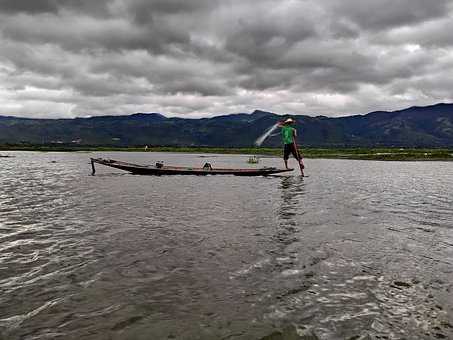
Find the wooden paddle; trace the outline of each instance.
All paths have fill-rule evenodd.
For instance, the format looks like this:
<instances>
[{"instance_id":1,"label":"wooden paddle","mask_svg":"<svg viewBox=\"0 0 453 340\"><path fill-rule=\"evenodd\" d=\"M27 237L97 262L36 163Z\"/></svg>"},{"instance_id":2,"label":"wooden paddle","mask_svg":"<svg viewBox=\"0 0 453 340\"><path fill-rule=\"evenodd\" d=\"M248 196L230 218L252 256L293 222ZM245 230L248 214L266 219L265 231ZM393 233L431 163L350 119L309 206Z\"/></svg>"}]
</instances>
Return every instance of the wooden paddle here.
<instances>
[{"instance_id":1,"label":"wooden paddle","mask_svg":"<svg viewBox=\"0 0 453 340\"><path fill-rule=\"evenodd\" d=\"M298 160L299 165L300 169L300 170L302 177L305 177L303 169L304 169L304 166L301 164L302 158L299 152L298 146L297 145L295 136L293 136L293 144L299 159Z\"/></svg>"}]
</instances>

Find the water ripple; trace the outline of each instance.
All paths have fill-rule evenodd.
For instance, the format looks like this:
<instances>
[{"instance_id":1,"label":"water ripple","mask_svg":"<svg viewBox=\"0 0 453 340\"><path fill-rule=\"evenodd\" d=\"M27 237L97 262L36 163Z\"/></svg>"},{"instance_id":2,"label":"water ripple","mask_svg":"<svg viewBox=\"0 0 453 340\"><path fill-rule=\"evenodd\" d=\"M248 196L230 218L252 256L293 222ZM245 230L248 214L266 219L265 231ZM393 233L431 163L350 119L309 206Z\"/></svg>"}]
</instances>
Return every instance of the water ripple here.
<instances>
[{"instance_id":1,"label":"water ripple","mask_svg":"<svg viewBox=\"0 0 453 340\"><path fill-rule=\"evenodd\" d=\"M453 279L453 210L453 171L450 163L416 162L411 163L320 160L307 160L308 178L289 176L262 178L218 177L157 177L135 176L100 167L96 176L91 176L87 153L37 153L17 152L14 157L0 161L0 337L7 339L97 339L101 338L206 339L268 339L289 329L287 336L323 339L433 339L453 337L452 285ZM199 165L199 155L136 153L107 154L101 156L152 164L156 157L170 164ZM248 156L204 155L207 161L219 166L244 166ZM263 166L281 166L280 159L262 158Z\"/></svg>"}]
</instances>

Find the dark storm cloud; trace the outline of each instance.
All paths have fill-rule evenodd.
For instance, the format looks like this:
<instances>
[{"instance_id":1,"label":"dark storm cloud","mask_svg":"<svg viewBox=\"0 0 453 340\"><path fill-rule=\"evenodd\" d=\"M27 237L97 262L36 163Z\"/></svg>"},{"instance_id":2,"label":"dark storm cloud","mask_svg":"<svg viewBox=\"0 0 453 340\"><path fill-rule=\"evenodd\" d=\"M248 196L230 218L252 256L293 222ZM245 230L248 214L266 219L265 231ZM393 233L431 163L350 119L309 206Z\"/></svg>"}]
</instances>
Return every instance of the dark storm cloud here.
<instances>
[{"instance_id":1,"label":"dark storm cloud","mask_svg":"<svg viewBox=\"0 0 453 340\"><path fill-rule=\"evenodd\" d=\"M418 0L384 0L374 1L352 0L327 0L326 3L329 3L333 15L345 18L365 29L372 29L386 30L393 27L412 25L429 20L442 17L448 12L447 7L450 2L449 0L438 0L434 1Z\"/></svg>"},{"instance_id":2,"label":"dark storm cloud","mask_svg":"<svg viewBox=\"0 0 453 340\"><path fill-rule=\"evenodd\" d=\"M110 0L97 0L93 1L81 0L0 0L0 12L11 14L23 13L28 14L56 13L63 10L69 10L81 13L88 13L91 15L99 15L104 16L109 14L108 7L111 2Z\"/></svg>"},{"instance_id":3,"label":"dark storm cloud","mask_svg":"<svg viewBox=\"0 0 453 340\"><path fill-rule=\"evenodd\" d=\"M138 24L148 24L163 15L176 15L180 14L187 15L199 15L199 12L204 13L217 6L220 1L216 0L194 0L190 1L172 0L131 0L126 2L124 8L127 14L133 18Z\"/></svg>"},{"instance_id":4,"label":"dark storm cloud","mask_svg":"<svg viewBox=\"0 0 453 340\"><path fill-rule=\"evenodd\" d=\"M147 28L136 26L121 18L107 18L103 20L87 16L74 16L69 13L59 15L42 14L33 16L21 14L11 17L4 17L0 25L4 37L12 40L26 42L30 44L52 44L57 45L67 50L77 51L82 50L127 50L144 49L160 53L172 44L188 44L190 38L187 32L177 30L174 26L167 25L158 21L153 25ZM38 24L40 29L36 29L36 20L39 16L42 22Z\"/></svg>"},{"instance_id":5,"label":"dark storm cloud","mask_svg":"<svg viewBox=\"0 0 453 340\"><path fill-rule=\"evenodd\" d=\"M2 0L0 3L0 11L8 13L22 12L31 13L56 12L58 8L56 1L42 0L35 0L31 1L25 0Z\"/></svg>"},{"instance_id":6,"label":"dark storm cloud","mask_svg":"<svg viewBox=\"0 0 453 340\"><path fill-rule=\"evenodd\" d=\"M71 77L77 72L76 67L69 59L64 58L64 52L60 49L44 45L39 48L33 47L23 43L11 42L7 41L2 46L0 60L3 60L15 66L15 72L12 74L34 73L46 76L49 75L58 75L64 77Z\"/></svg>"},{"instance_id":7,"label":"dark storm cloud","mask_svg":"<svg viewBox=\"0 0 453 340\"><path fill-rule=\"evenodd\" d=\"M274 111L332 115L425 104L453 99L450 94L453 50L452 0L438 0L431 2L423 0L327 0L323 1L307 0L110 0L0 0L0 114L15 114L30 115L37 106L43 113L60 112L64 116L142 111L159 111L169 114L198 116L237 111L249 111L258 107Z\"/></svg>"},{"instance_id":8,"label":"dark storm cloud","mask_svg":"<svg viewBox=\"0 0 453 340\"><path fill-rule=\"evenodd\" d=\"M438 47L444 48L453 46L453 34L451 34L453 30L453 18L449 17L433 21L429 21L421 24L416 27L403 27L396 29L387 31L384 35L377 36L375 40L376 42L384 44L391 44L400 45L405 43L416 44L423 46L430 49L434 49Z\"/></svg>"}]
</instances>

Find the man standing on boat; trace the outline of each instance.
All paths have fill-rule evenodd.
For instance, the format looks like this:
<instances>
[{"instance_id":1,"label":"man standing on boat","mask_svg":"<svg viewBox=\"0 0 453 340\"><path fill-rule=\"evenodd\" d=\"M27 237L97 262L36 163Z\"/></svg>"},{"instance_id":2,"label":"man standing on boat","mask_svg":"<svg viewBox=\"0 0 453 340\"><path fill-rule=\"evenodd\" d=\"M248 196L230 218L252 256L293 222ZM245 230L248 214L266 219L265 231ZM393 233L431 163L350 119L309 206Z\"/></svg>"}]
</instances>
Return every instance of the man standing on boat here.
<instances>
[{"instance_id":1,"label":"man standing on boat","mask_svg":"<svg viewBox=\"0 0 453 340\"><path fill-rule=\"evenodd\" d=\"M291 118L289 118L284 121L280 122L279 125L281 128L282 137L284 146L284 161L286 169L288 169L288 163L289 155L292 154L299 164L301 175L304 176L304 172L303 170L305 167L301 156L297 147L296 139L297 135L297 131L293 126L296 122Z\"/></svg>"}]
</instances>

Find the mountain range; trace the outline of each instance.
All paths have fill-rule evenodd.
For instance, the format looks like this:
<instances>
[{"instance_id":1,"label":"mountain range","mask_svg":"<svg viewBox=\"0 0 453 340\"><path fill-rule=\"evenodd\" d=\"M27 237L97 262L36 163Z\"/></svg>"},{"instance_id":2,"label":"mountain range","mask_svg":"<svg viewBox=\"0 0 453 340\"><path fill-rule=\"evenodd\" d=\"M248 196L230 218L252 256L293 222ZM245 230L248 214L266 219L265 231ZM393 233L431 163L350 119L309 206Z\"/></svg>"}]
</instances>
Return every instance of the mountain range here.
<instances>
[{"instance_id":1,"label":"mountain range","mask_svg":"<svg viewBox=\"0 0 453 340\"><path fill-rule=\"evenodd\" d=\"M288 117L269 112L257 110L252 113L239 113L200 119L168 118L158 113L139 113L123 116L100 116L88 118L60 119L40 119L0 116L0 144L55 144L119 146L198 146L233 147L250 147L261 134L278 121ZM323 116L290 115L295 119L298 132L298 142L303 146L320 147L453 147L453 104L440 103L432 106L414 107L392 112L378 111L366 114L332 118ZM281 139L277 132L266 140L262 146L276 147L281 145Z\"/></svg>"}]
</instances>

